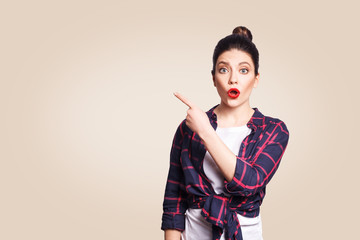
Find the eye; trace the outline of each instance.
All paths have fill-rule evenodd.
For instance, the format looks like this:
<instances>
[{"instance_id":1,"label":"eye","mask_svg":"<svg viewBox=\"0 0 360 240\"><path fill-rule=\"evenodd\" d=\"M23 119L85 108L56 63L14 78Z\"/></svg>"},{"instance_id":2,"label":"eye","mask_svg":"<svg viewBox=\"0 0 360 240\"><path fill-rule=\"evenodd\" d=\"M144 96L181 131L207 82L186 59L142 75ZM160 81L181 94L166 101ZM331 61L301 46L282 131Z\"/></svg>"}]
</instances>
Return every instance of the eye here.
<instances>
[{"instance_id":1,"label":"eye","mask_svg":"<svg viewBox=\"0 0 360 240\"><path fill-rule=\"evenodd\" d=\"M240 69L240 72L243 74L247 74L248 73L248 69L244 68Z\"/></svg>"},{"instance_id":2,"label":"eye","mask_svg":"<svg viewBox=\"0 0 360 240\"><path fill-rule=\"evenodd\" d=\"M220 68L219 71L221 73L225 73L229 71L225 68Z\"/></svg>"}]
</instances>

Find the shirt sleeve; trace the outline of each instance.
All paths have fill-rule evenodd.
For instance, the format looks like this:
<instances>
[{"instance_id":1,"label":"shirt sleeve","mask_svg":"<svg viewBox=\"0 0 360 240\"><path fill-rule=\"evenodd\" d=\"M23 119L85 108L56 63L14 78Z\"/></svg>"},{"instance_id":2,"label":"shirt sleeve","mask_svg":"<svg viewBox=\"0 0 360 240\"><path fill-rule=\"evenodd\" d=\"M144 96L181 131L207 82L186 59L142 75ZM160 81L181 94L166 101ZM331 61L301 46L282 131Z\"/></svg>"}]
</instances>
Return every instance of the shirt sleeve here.
<instances>
[{"instance_id":1,"label":"shirt sleeve","mask_svg":"<svg viewBox=\"0 0 360 240\"><path fill-rule=\"evenodd\" d=\"M170 164L166 186L165 190L165 194L163 204L162 226L161 227L162 230L169 229L176 229L182 232L185 228L185 213L188 207L187 202L187 194L185 188L184 179L184 175L180 160L182 148L182 145L184 134L185 121L183 121L178 128L175 134L170 154Z\"/></svg>"},{"instance_id":2,"label":"shirt sleeve","mask_svg":"<svg viewBox=\"0 0 360 240\"><path fill-rule=\"evenodd\" d=\"M244 160L240 157L237 158L235 173L231 182L225 184L225 188L229 191L229 193L234 195L249 196L255 194L264 188L274 175L279 165L287 145L289 137L289 133L284 122L278 122L272 131L268 133L269 135L266 141L255 154L254 159L250 163Z\"/></svg>"}]
</instances>

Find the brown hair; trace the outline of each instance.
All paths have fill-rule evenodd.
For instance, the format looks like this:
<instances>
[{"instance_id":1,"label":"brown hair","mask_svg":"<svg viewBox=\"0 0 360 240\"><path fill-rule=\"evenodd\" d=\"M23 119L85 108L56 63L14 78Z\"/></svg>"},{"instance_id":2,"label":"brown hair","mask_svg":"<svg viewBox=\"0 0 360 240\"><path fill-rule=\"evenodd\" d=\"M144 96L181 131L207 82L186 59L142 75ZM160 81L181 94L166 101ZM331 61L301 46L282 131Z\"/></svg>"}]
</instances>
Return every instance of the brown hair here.
<instances>
[{"instance_id":1,"label":"brown hair","mask_svg":"<svg viewBox=\"0 0 360 240\"><path fill-rule=\"evenodd\" d=\"M235 28L232 33L235 34L242 35L248 38L252 41L252 37L253 38L251 33L250 30L243 26L239 26Z\"/></svg>"}]
</instances>

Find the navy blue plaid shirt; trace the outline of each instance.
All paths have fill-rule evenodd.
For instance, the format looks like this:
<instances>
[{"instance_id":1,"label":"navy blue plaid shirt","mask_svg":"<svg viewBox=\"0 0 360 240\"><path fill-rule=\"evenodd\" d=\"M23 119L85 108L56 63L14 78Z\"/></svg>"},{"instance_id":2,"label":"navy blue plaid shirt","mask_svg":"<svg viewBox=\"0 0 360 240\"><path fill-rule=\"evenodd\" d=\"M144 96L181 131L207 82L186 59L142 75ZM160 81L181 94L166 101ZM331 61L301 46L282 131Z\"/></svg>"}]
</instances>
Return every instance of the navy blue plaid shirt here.
<instances>
[{"instance_id":1,"label":"navy blue plaid shirt","mask_svg":"<svg viewBox=\"0 0 360 240\"><path fill-rule=\"evenodd\" d=\"M188 208L202 209L202 216L213 225L213 239L220 239L221 234L225 231L225 239L242 240L241 228L236 213L249 218L259 216L260 206L265 195L266 185L271 179L278 168L288 142L289 134L285 123L278 119L263 115L257 108L253 108L255 111L247 125L251 129L251 133L245 138L241 144L237 158L234 178L228 183L224 177L224 190L230 197L223 194L216 194L204 172L203 162L206 150L201 138L187 126L185 120L180 124L175 134L170 155L170 165L163 204L162 229L175 229L183 231L185 227L185 213ZM214 112L215 106L207 112L211 124L216 131L217 125L217 117Z\"/></svg>"}]
</instances>

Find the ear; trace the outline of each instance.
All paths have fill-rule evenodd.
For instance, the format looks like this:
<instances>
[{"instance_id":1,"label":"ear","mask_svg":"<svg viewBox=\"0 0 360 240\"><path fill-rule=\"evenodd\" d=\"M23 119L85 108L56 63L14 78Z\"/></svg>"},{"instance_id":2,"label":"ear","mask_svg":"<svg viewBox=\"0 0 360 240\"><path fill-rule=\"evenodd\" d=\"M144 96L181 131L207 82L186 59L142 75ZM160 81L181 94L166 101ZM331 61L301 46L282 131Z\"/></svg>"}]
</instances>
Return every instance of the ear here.
<instances>
[{"instance_id":1,"label":"ear","mask_svg":"<svg viewBox=\"0 0 360 240\"><path fill-rule=\"evenodd\" d=\"M254 83L253 88L256 88L258 84L260 76L260 73L258 73L255 78L255 82Z\"/></svg>"},{"instance_id":2,"label":"ear","mask_svg":"<svg viewBox=\"0 0 360 240\"><path fill-rule=\"evenodd\" d=\"M211 71L213 83L216 88L216 84L214 72L213 70Z\"/></svg>"}]
</instances>

